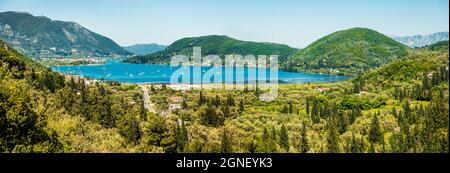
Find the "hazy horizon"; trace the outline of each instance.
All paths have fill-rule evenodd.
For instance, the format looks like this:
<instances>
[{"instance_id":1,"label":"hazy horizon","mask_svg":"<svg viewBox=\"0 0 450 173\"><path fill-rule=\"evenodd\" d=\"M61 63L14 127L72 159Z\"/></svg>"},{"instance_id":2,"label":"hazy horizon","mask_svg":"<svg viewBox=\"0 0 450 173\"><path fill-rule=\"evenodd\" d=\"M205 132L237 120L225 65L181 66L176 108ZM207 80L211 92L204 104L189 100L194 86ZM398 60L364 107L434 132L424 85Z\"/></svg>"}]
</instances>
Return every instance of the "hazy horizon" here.
<instances>
[{"instance_id":1,"label":"hazy horizon","mask_svg":"<svg viewBox=\"0 0 450 173\"><path fill-rule=\"evenodd\" d=\"M152 43L168 45L181 38L208 35L226 35L237 39L249 41L282 43L297 48L303 48L319 38L337 31L357 27L369 28L390 36L426 35L438 32L448 32L449 24L449 0L399 0L394 2L385 0L370 1L348 0L336 2L332 0L306 1L289 0L283 1L265 0L229 1L225 2L198 0L179 1L175 0L163 1L148 1L136 0L132 1L116 0L103 0L89 1L85 0L69 1L45 0L0 0L0 11L15 11L28 12L36 16L45 16L54 20L71 21L76 22L90 30L110 38L122 46Z\"/></svg>"}]
</instances>

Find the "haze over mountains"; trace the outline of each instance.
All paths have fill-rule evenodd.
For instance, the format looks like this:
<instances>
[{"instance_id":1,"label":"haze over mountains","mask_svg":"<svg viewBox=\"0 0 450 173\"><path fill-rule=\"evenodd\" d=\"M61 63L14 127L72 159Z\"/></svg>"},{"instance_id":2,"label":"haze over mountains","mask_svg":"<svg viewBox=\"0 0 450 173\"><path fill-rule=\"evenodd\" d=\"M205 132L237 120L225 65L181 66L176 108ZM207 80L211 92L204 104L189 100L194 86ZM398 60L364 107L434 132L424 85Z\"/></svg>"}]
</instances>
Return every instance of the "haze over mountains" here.
<instances>
[{"instance_id":1,"label":"haze over mountains","mask_svg":"<svg viewBox=\"0 0 450 173\"><path fill-rule=\"evenodd\" d=\"M136 55L144 55L153 53L164 50L167 46L165 45L161 45L153 43L149 43L151 44L138 44L127 46L123 46L123 48L135 54Z\"/></svg>"},{"instance_id":2,"label":"haze over mountains","mask_svg":"<svg viewBox=\"0 0 450 173\"><path fill-rule=\"evenodd\" d=\"M447 32L437 32L437 33L426 35L420 35L408 36L400 37L396 36L392 38L395 39L395 40L408 46L414 48L421 47L429 45L442 41L449 40L449 33Z\"/></svg>"},{"instance_id":3,"label":"haze over mountains","mask_svg":"<svg viewBox=\"0 0 450 173\"><path fill-rule=\"evenodd\" d=\"M133 54L122 48L113 41L106 37L93 32L74 22L68 22L53 20L43 16L34 16L28 13L18 12L2 12L0 15L0 38L6 41L19 51L35 58L50 57L106 57L125 56Z\"/></svg>"}]
</instances>

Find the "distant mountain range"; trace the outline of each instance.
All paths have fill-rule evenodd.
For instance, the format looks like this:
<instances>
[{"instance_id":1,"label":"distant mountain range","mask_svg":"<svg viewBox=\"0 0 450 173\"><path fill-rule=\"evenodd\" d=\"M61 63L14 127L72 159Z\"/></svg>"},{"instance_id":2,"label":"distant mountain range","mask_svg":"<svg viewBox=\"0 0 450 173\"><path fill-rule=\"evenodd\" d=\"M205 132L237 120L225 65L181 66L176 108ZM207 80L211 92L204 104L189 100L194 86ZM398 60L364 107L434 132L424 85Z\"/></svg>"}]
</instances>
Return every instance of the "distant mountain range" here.
<instances>
[{"instance_id":1,"label":"distant mountain range","mask_svg":"<svg viewBox=\"0 0 450 173\"><path fill-rule=\"evenodd\" d=\"M35 58L50 57L106 57L127 56L133 54L130 52L125 50L110 39L106 37L93 32L74 22L68 22L53 20L43 16L34 16L28 13L18 12L2 12L0 15L0 38L7 42L19 51L30 56Z\"/></svg>"},{"instance_id":2,"label":"distant mountain range","mask_svg":"<svg viewBox=\"0 0 450 173\"><path fill-rule=\"evenodd\" d=\"M447 32L440 32L436 33L428 35L417 35L411 36L397 37L393 37L393 39L410 47L414 48L421 47L429 45L442 41L449 40L449 33Z\"/></svg>"},{"instance_id":3,"label":"distant mountain range","mask_svg":"<svg viewBox=\"0 0 450 173\"><path fill-rule=\"evenodd\" d=\"M376 31L365 28L353 28L351 29L335 32L316 41L304 49L300 50L288 59L287 62L283 63L282 69L293 71L302 71L326 73L349 75L356 75L370 69L375 68L406 56L408 53L408 47Z\"/></svg>"},{"instance_id":4,"label":"distant mountain range","mask_svg":"<svg viewBox=\"0 0 450 173\"><path fill-rule=\"evenodd\" d=\"M134 63L168 64L170 62L170 58L175 55L192 55L193 47L202 47L202 56L213 54L218 55L224 59L225 55L234 54L249 55L249 54L257 56L258 55L279 55L279 60L284 61L291 55L297 51L297 49L282 44L268 43L245 41L238 40L227 36L219 35L208 35L210 36L193 37L180 39L169 46L163 51L158 52L151 54L143 56L136 56L125 60L125 62Z\"/></svg>"},{"instance_id":5,"label":"distant mountain range","mask_svg":"<svg viewBox=\"0 0 450 173\"><path fill-rule=\"evenodd\" d=\"M151 43L149 44L137 44L129 46L123 46L123 48L135 54L136 55L145 55L153 53L164 50L167 46L166 45L162 45Z\"/></svg>"}]
</instances>

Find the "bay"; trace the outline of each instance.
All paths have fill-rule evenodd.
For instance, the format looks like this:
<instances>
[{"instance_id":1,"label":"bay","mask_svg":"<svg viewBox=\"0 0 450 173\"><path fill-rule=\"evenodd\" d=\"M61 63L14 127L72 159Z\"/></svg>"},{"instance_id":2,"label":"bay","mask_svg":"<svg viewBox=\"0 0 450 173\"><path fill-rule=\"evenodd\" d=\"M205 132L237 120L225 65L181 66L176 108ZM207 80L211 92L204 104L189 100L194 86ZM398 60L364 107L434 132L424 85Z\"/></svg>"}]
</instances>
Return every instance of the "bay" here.
<instances>
[{"instance_id":1,"label":"bay","mask_svg":"<svg viewBox=\"0 0 450 173\"><path fill-rule=\"evenodd\" d=\"M119 61L108 61L106 64L94 65L61 66L52 66L52 70L62 73L71 74L76 74L85 77L89 77L101 80L111 80L127 83L170 83L170 79L173 72L182 67L170 67L169 65L149 64L135 64L123 63ZM342 76L323 74L319 74L295 72L278 71L278 79L279 83L298 83L296 84L311 82L334 82L349 79L349 76ZM233 67L213 67L212 72L222 76L222 80L228 77L237 83L242 82L246 82L258 79L259 75L253 76L247 74L258 74L258 69L252 68L237 67L232 69L233 73L227 74L225 69ZM212 67L202 67L202 75L209 71ZM191 82L195 83L199 83L201 79L193 76ZM267 80L273 80L276 78L270 79L270 70L266 69ZM211 81L215 81L213 77Z\"/></svg>"}]
</instances>

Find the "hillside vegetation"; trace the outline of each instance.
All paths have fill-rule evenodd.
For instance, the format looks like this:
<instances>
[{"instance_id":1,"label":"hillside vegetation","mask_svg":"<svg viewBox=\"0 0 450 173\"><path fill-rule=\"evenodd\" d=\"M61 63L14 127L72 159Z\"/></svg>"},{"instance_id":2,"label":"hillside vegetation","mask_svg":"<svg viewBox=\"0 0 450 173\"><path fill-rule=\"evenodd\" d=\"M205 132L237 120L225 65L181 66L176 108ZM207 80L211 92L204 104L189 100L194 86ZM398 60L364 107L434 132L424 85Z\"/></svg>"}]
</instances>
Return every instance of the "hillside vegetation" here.
<instances>
[{"instance_id":1,"label":"hillside vegetation","mask_svg":"<svg viewBox=\"0 0 450 173\"><path fill-rule=\"evenodd\" d=\"M246 41L242 41L225 36L217 35L209 35L211 36L206 36L186 38L181 39L175 42L169 46L163 51L158 52L151 54L143 56L136 56L125 60L125 62L134 63L168 64L169 64L172 56L177 55L192 55L193 47L202 47L202 56L211 55L219 55L223 59L226 55L235 54L239 54L244 56L248 55L252 55L256 56L261 55L279 55L279 61L283 61L297 50L286 45L271 43L262 43Z\"/></svg>"},{"instance_id":2,"label":"hillside vegetation","mask_svg":"<svg viewBox=\"0 0 450 173\"><path fill-rule=\"evenodd\" d=\"M68 75L62 76L44 67L21 55L4 43L0 41L0 152L142 152L229 153L233 152L246 153L270 153L274 152L311 153L448 153L449 91L449 62L448 51L429 51L425 49L410 50L403 58L392 59L379 67L368 70L350 80L336 83L280 84L277 99L270 102L259 101L258 97L265 91L257 87L246 86L244 90L201 90L175 91L165 85L149 85L150 99L154 106L155 112L148 112L144 107L143 94L137 85L123 84L114 81L100 82ZM175 44L166 50L184 51Z\"/></svg>"},{"instance_id":3,"label":"hillside vegetation","mask_svg":"<svg viewBox=\"0 0 450 173\"><path fill-rule=\"evenodd\" d=\"M25 54L34 58L71 57L110 57L131 55L131 53L123 49L109 38L93 32L74 22L67 22L55 20L42 16L34 16L28 13L8 11L0 13L0 39L6 41L16 49Z\"/></svg>"},{"instance_id":4,"label":"hillside vegetation","mask_svg":"<svg viewBox=\"0 0 450 173\"><path fill-rule=\"evenodd\" d=\"M262 102L257 98L261 91L247 89L242 91L210 90L179 92L175 92L167 88L152 90L152 94L158 106L162 109L167 106L171 97L178 96L184 98L182 109L174 112L166 118L168 122L177 122L181 119L186 125L189 142L178 147L176 152L250 152L265 153L269 152L332 153L338 152L353 153L402 153L429 152L448 153L448 97L449 93L448 84L449 77L448 64L448 52L436 52L418 51L404 58L367 72L349 81L334 83L315 83L296 85L280 85L277 99L272 102Z\"/></svg>"},{"instance_id":5,"label":"hillside vegetation","mask_svg":"<svg viewBox=\"0 0 450 173\"><path fill-rule=\"evenodd\" d=\"M130 132L140 132L145 133L143 128L148 126L138 126L138 123L144 123L146 118L145 113L142 109L142 96L135 85L123 85L115 82L97 83L81 78L66 78L34 62L30 59L20 54L0 40L0 152L122 152L159 152L163 150L143 142L140 146L136 141L141 137L129 135ZM141 133L132 133L136 135Z\"/></svg>"},{"instance_id":6,"label":"hillside vegetation","mask_svg":"<svg viewBox=\"0 0 450 173\"><path fill-rule=\"evenodd\" d=\"M445 41L441 41L431 45L426 46L422 47L424 48L431 51L448 51L449 49L449 41L447 40Z\"/></svg>"},{"instance_id":7,"label":"hillside vegetation","mask_svg":"<svg viewBox=\"0 0 450 173\"><path fill-rule=\"evenodd\" d=\"M316 72L336 74L349 75L355 76L363 72L391 62L404 57L408 55L408 48L400 43L382 34L372 30L364 28L354 28L346 30L339 31L324 37L318 40L307 47L296 53L289 58L286 63L283 63L283 68L292 71L299 71Z\"/></svg>"}]
</instances>

